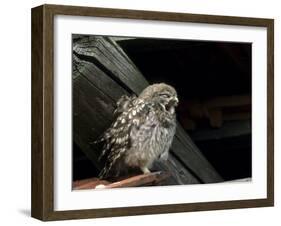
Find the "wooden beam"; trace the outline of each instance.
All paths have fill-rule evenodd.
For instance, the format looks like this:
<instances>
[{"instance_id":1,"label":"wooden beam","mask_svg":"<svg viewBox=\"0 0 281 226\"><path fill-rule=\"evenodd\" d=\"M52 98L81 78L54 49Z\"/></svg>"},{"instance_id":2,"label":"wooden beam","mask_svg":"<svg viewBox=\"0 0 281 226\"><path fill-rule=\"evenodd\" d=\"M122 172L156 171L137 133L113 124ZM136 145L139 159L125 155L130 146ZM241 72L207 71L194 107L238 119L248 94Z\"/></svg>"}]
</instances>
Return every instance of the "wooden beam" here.
<instances>
[{"instance_id":1,"label":"wooden beam","mask_svg":"<svg viewBox=\"0 0 281 226\"><path fill-rule=\"evenodd\" d=\"M133 187L144 186L153 185L151 184L157 185L162 181L168 178L171 175L167 172L163 172L159 171L158 172L154 172L145 174L135 175L124 178L117 179L115 182L111 182L106 180L101 180L97 178L92 178L76 181L73 184L73 189L76 190L86 189L109 188L114 188Z\"/></svg>"}]
</instances>

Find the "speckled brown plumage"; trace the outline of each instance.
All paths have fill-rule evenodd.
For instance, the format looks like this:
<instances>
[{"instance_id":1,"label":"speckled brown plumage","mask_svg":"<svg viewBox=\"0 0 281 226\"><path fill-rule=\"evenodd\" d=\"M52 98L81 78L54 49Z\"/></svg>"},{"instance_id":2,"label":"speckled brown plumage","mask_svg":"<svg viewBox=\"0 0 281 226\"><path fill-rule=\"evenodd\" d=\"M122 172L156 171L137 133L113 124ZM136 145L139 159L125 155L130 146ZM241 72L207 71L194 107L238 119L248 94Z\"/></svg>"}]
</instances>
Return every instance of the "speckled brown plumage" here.
<instances>
[{"instance_id":1,"label":"speckled brown plumage","mask_svg":"<svg viewBox=\"0 0 281 226\"><path fill-rule=\"evenodd\" d=\"M175 133L176 125L176 121L175 108L178 102L177 94L174 88L164 83L161 83L148 86L138 97L134 96L122 96L117 103L117 107L115 111L116 119L106 131L101 139L104 144L102 153L100 158L106 158L105 165L99 175L100 178L114 177L119 175L122 170L129 168L140 168L144 173L148 173L150 168L155 160L159 158L163 159L167 159L169 150Z\"/></svg>"}]
</instances>

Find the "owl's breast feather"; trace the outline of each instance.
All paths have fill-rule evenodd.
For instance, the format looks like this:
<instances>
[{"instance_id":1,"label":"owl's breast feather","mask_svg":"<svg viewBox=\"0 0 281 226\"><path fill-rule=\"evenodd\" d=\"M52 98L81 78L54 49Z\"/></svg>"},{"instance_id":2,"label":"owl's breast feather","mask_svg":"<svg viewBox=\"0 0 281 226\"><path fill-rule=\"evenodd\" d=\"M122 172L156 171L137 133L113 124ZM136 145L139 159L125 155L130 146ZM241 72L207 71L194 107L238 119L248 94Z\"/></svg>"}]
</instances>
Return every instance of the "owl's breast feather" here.
<instances>
[{"instance_id":1,"label":"owl's breast feather","mask_svg":"<svg viewBox=\"0 0 281 226\"><path fill-rule=\"evenodd\" d=\"M126 159L125 160L128 165L137 167L144 164L150 166L151 166L154 160L157 159L165 153L166 159L168 156L168 152L172 142L175 131L175 122L174 126L170 126L169 128L163 126L159 121L155 121L150 124L148 120L144 125L140 126L132 138L132 145L130 149L127 153Z\"/></svg>"}]
</instances>

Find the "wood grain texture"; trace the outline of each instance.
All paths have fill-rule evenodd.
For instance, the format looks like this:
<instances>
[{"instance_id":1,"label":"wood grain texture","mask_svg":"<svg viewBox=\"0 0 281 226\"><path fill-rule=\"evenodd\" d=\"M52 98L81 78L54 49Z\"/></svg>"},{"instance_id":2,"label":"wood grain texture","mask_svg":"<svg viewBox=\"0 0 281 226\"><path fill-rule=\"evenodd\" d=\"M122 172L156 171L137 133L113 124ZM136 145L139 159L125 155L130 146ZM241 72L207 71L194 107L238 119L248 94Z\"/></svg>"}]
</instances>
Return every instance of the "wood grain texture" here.
<instances>
[{"instance_id":1,"label":"wood grain texture","mask_svg":"<svg viewBox=\"0 0 281 226\"><path fill-rule=\"evenodd\" d=\"M50 5L44 5L33 9L32 10L32 120L32 216L42 220L57 220L121 216L148 214L154 214L178 212L242 208L272 206L274 203L274 142L274 93L273 89L274 85L274 21L270 19L201 15L190 14L127 10L68 6ZM64 15L90 16L152 20L203 23L223 24L228 25L259 26L267 28L268 56L267 54L268 101L267 110L268 114L267 123L268 134L267 145L267 198L263 199L230 201L180 204L151 206L145 206L116 208L63 211L54 211L53 172L53 31L54 33L53 21L54 15Z\"/></svg>"},{"instance_id":2,"label":"wood grain texture","mask_svg":"<svg viewBox=\"0 0 281 226\"><path fill-rule=\"evenodd\" d=\"M32 11L32 45L31 49L32 53L32 90L31 94L32 98L32 126L31 124L32 132L32 161L31 170L32 174L31 181L32 184L31 189L31 215L36 218L43 219L44 198L43 195L43 164L44 160L43 155L43 92L43 58L42 60L43 52L43 6L40 6Z\"/></svg>"},{"instance_id":3,"label":"wood grain texture","mask_svg":"<svg viewBox=\"0 0 281 226\"><path fill-rule=\"evenodd\" d=\"M274 206L274 20L269 20L267 26L267 198L269 205Z\"/></svg>"},{"instance_id":4,"label":"wood grain texture","mask_svg":"<svg viewBox=\"0 0 281 226\"><path fill-rule=\"evenodd\" d=\"M62 5L50 5L46 4L48 5L44 5L48 10L54 14L67 15L86 16L107 17L114 18L137 19L145 20L168 21L184 22L205 23L220 24L233 25L252 26L256 26L267 27L270 22L271 24L271 20L272 19L243 17L227 16L210 15L200 14L178 13L163 12L155 11L132 10L122 9L101 8L89 7L82 7Z\"/></svg>"},{"instance_id":5,"label":"wood grain texture","mask_svg":"<svg viewBox=\"0 0 281 226\"><path fill-rule=\"evenodd\" d=\"M53 14L44 6L40 6L32 9L32 91L32 190L31 215L36 218L43 220L48 220L50 213L54 211L53 171L54 167L53 160L53 129L54 125L53 114L53 96L54 92L53 79Z\"/></svg>"}]
</instances>

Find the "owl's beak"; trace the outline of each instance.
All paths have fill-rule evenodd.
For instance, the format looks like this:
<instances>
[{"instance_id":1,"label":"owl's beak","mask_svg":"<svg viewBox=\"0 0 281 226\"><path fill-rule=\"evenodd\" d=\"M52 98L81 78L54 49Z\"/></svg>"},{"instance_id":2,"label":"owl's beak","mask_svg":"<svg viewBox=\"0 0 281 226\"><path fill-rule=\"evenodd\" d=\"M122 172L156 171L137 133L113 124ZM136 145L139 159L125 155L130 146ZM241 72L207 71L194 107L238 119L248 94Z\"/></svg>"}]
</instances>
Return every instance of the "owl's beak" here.
<instances>
[{"instance_id":1,"label":"owl's beak","mask_svg":"<svg viewBox=\"0 0 281 226\"><path fill-rule=\"evenodd\" d=\"M177 97L175 97L174 100L176 104L177 106L179 102L179 101Z\"/></svg>"},{"instance_id":2,"label":"owl's beak","mask_svg":"<svg viewBox=\"0 0 281 226\"><path fill-rule=\"evenodd\" d=\"M178 104L179 101L177 97L175 96L171 98L170 98L169 102L164 106L166 111L168 111L173 114L175 112L175 108Z\"/></svg>"},{"instance_id":3,"label":"owl's beak","mask_svg":"<svg viewBox=\"0 0 281 226\"><path fill-rule=\"evenodd\" d=\"M174 97L170 100L170 104L174 106L177 106L179 101L177 97L176 96Z\"/></svg>"}]
</instances>

